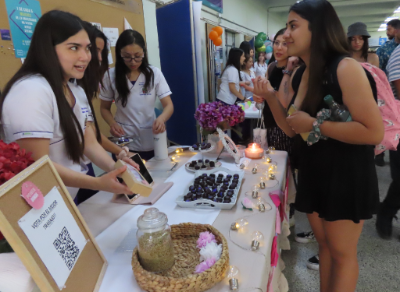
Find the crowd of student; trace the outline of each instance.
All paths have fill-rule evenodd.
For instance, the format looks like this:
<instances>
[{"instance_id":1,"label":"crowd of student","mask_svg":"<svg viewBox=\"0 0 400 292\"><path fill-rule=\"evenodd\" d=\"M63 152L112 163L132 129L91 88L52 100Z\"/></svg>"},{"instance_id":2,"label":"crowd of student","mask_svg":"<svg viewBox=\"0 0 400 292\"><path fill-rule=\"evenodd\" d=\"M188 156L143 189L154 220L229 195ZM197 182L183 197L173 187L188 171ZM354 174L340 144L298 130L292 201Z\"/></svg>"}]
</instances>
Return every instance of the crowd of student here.
<instances>
[{"instance_id":1,"label":"crowd of student","mask_svg":"<svg viewBox=\"0 0 400 292\"><path fill-rule=\"evenodd\" d=\"M380 205L377 175L375 167L374 147L384 138L384 127L377 101L377 90L371 74L361 66L366 62L386 71L396 97L400 88L400 20L389 21L387 33L390 40L374 54L368 52L368 33L365 24L357 23L350 26L346 35L334 8L325 0L304 0L293 5L290 9L286 27L277 32L273 40L273 60L267 65L264 54L259 54L257 62L253 63L254 51L248 42L230 50L217 99L231 105L238 101L253 100L262 105L268 143L277 149L289 152L292 168L298 170L295 209L307 214L313 231L297 235L299 241L307 242L316 239L319 245L319 255L309 260L320 271L321 291L355 291L358 277L357 246L364 222L378 212L377 231L383 238L390 238L392 221L400 206L400 155L395 151L389 151L393 181L385 201ZM115 193L130 193L129 189L115 179L125 168L114 170L114 161L106 151L138 168L129 157L128 150L115 145L100 133L92 101L97 95L101 100L101 115L109 125L114 136L137 136L134 150L147 160L153 156L153 134L165 131L165 123L171 116L174 110L169 87L161 71L149 64L145 42L141 34L133 30L125 30L116 42L116 67L108 71L106 38L103 33L90 24L67 12L54 10L44 14L37 23L26 60L22 66L6 85L1 96L1 120L4 138L7 143L15 141L23 148L32 152L34 160L48 154L77 204L93 195L93 191L102 190ZM344 104L351 114L352 122L331 122L323 98L329 93L338 104ZM163 113L156 118L154 111L155 100L159 98L163 106ZM92 162L108 173L100 177L94 177ZM311 132L306 142L297 134ZM117 107L115 116L110 109L114 99ZM288 109L293 106L297 110L288 117Z\"/></svg>"}]
</instances>

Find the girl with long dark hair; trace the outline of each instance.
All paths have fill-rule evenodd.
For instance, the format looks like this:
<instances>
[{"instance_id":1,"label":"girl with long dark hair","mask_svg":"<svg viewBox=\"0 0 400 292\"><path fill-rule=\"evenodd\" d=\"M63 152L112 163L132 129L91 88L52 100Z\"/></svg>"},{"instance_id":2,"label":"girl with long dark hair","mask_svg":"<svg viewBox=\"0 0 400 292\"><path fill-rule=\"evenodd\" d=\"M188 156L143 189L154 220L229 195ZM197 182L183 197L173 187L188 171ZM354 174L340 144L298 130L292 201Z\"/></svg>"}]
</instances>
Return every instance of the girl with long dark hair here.
<instances>
[{"instance_id":1,"label":"girl with long dark hair","mask_svg":"<svg viewBox=\"0 0 400 292\"><path fill-rule=\"evenodd\" d=\"M384 130L381 115L376 102L376 86L369 82L366 73L358 62L349 57L348 42L340 21L331 4L324 0L304 0L293 5L288 16L287 29L284 35L289 55L300 57L305 63L292 76L291 84L289 89L293 97L291 104L298 110L287 118L287 110L281 104L269 82L258 77L255 81L253 92L263 97L268 103L279 127L289 136L299 141L298 185L295 206L298 211L307 213L308 218L319 245L320 271L320 292L355 292L358 276L357 247L364 221L376 214L379 203L379 194L377 178L374 162L374 145L379 144L383 138ZM335 122L328 119L330 114L323 100L327 94L331 94L337 103L346 105L353 119L349 122ZM297 134L308 133L307 143Z\"/></svg>"},{"instance_id":2,"label":"girl with long dark hair","mask_svg":"<svg viewBox=\"0 0 400 292\"><path fill-rule=\"evenodd\" d=\"M220 89L217 96L217 99L227 104L234 105L238 97L242 101L246 100L240 90L240 83L242 80L240 73L241 67L245 60L245 54L243 50L238 48L232 48L229 52L229 56L224 70L222 73Z\"/></svg>"},{"instance_id":3,"label":"girl with long dark hair","mask_svg":"<svg viewBox=\"0 0 400 292\"><path fill-rule=\"evenodd\" d=\"M357 61L362 63L366 62L379 68L379 60L378 56L374 53L368 53L369 48L369 44L368 39L371 37L367 30L367 26L361 22L356 22L349 26L347 34L349 46L350 46L350 56Z\"/></svg>"},{"instance_id":4,"label":"girl with long dark hair","mask_svg":"<svg viewBox=\"0 0 400 292\"><path fill-rule=\"evenodd\" d=\"M114 162L98 142L95 134L91 127L86 127L86 121L91 118L88 114L89 105L84 90L69 80L82 79L91 58L91 43L80 19L75 15L61 11L54 10L44 14L39 20L36 26L25 62L7 84L1 97L1 118L5 139L7 143L15 141L23 148L32 152L35 161L45 155L49 156L73 198L76 194L79 187L116 193L131 193L127 187L116 180L117 175L125 171L126 167L114 170ZM101 168L109 173L97 178L85 175L82 160L84 155Z\"/></svg>"},{"instance_id":5,"label":"girl with long dark hair","mask_svg":"<svg viewBox=\"0 0 400 292\"><path fill-rule=\"evenodd\" d=\"M119 37L116 44L116 63L115 68L110 69L103 79L103 87L100 92L101 106L101 113L106 122L110 125L112 135L118 137L123 135L134 136L137 138L131 144L135 152L139 153L142 158L148 160L154 156L154 149L153 134L163 133L166 130L165 123L172 116L174 109L172 101L170 97L172 93L160 69L150 65L148 59L146 45L144 38L139 32L132 30L125 30ZM161 115L156 118L154 110L157 97L160 101L164 109ZM111 106L114 100L117 107L115 117L111 112Z\"/></svg>"},{"instance_id":6,"label":"girl with long dark hair","mask_svg":"<svg viewBox=\"0 0 400 292\"><path fill-rule=\"evenodd\" d=\"M260 76L264 77L267 71L268 65L266 61L266 53L264 52L262 52L258 54L257 58L257 62L255 62L254 66L254 70L255 74L257 77Z\"/></svg>"}]
</instances>

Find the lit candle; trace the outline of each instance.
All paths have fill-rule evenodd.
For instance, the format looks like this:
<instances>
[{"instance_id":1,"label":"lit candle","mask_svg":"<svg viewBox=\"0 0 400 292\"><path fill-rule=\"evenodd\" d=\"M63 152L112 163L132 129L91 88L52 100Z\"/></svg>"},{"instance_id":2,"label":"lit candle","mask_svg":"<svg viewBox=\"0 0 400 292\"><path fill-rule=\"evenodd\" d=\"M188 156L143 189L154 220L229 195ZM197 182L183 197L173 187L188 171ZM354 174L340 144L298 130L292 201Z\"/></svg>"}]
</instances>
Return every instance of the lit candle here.
<instances>
[{"instance_id":1,"label":"lit candle","mask_svg":"<svg viewBox=\"0 0 400 292\"><path fill-rule=\"evenodd\" d=\"M255 159L259 159L263 157L263 149L261 149L257 143L251 143L253 144L249 144L249 147L245 149L245 156L248 158Z\"/></svg>"}]
</instances>

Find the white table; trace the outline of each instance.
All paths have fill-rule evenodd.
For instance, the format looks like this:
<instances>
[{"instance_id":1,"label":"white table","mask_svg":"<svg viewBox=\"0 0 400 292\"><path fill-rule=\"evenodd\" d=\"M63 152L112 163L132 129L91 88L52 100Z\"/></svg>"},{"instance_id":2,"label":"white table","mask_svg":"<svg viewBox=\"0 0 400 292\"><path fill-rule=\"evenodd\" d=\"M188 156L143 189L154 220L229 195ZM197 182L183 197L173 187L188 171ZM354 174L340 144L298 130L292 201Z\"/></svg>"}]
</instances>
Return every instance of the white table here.
<instances>
[{"instance_id":1,"label":"white table","mask_svg":"<svg viewBox=\"0 0 400 292\"><path fill-rule=\"evenodd\" d=\"M184 193L189 180L193 178L193 174L180 167L169 178L166 170L170 165L170 161L154 162L149 161L148 166L156 183L166 180L174 182L174 186L157 201L153 206L166 213L169 219L169 224L188 222L211 224L215 227L227 238L230 257L230 264L238 267L241 272L240 288L260 288L261 290L250 289L245 291L267 291L268 276L271 270L271 248L273 239L275 235L276 209L268 195L272 190L281 190L285 187L286 175L287 152L275 151L276 153L271 155L273 160L278 163L278 169L276 186L265 190L260 190L261 196L272 206L271 210L264 213L243 210L241 204L246 192L259 182L260 173L254 175L250 172L256 162L260 169L268 167L260 161L252 160L247 168L237 204L232 210L211 210L187 209L176 206L175 201L176 197ZM112 194L101 192L79 206L81 212L89 227L96 237L98 243L109 263L100 291L142 291L137 285L131 267L131 260L132 252L136 244L136 225L137 219L148 206L136 206L115 204L110 202ZM256 230L261 231L265 237L265 244L256 252L245 250L239 246L250 249L251 233ZM281 273L282 263L276 268L273 283L274 291L287 291L287 281ZM230 226L235 220L248 215L249 226L245 232L231 232L231 238L229 234ZM233 163L233 159L224 152L221 158L223 166L229 168L239 170ZM229 291L226 279L208 291ZM180 165L184 164L194 153L186 152L180 158ZM286 235L279 236L279 242L287 240ZM199 155L192 158L200 159Z\"/></svg>"},{"instance_id":2,"label":"white table","mask_svg":"<svg viewBox=\"0 0 400 292\"><path fill-rule=\"evenodd\" d=\"M252 102L251 106L248 108L244 110L245 114L245 118L248 119L258 119L260 118L262 113L255 107L256 103L254 102ZM243 104L242 102L241 104Z\"/></svg>"}]
</instances>

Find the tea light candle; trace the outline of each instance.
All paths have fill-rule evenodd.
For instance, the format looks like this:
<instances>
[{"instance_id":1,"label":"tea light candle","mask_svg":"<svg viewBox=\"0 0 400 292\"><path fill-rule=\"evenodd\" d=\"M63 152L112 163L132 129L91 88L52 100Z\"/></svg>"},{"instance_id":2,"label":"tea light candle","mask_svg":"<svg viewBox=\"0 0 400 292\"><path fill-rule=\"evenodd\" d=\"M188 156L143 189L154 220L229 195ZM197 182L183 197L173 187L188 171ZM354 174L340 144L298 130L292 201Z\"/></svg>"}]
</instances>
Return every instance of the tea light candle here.
<instances>
[{"instance_id":1,"label":"tea light candle","mask_svg":"<svg viewBox=\"0 0 400 292\"><path fill-rule=\"evenodd\" d=\"M251 143L253 144L249 144L249 147L245 149L245 155L247 158L254 159L258 159L262 158L263 154L263 150L264 149L260 148L259 144L255 143Z\"/></svg>"}]
</instances>

